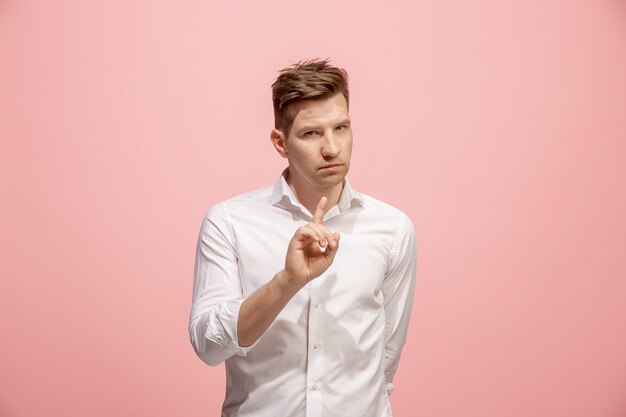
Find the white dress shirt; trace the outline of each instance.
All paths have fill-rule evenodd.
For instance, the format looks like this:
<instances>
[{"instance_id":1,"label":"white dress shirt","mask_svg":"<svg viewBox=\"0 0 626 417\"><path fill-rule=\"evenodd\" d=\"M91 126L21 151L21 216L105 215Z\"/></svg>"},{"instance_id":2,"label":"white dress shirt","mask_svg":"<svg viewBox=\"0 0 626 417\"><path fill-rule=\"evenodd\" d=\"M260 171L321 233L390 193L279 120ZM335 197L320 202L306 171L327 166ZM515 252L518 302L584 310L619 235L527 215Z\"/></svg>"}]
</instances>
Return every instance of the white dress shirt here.
<instances>
[{"instance_id":1,"label":"white dress shirt","mask_svg":"<svg viewBox=\"0 0 626 417\"><path fill-rule=\"evenodd\" d=\"M414 290L416 266L416 250L414 229L408 217L398 209L352 189L346 178L340 201L325 214L324 225L341 236L338 251L332 265L322 275L310 282L293 297L262 336L250 347L240 347L237 338L237 324L239 309L243 300L283 269L288 245L297 228L311 221L313 215L298 201L282 175L275 184L230 199L213 206L205 216L198 239L192 305L189 328L191 341L198 356L211 366L225 361L227 381L222 416L271 417L380 417L392 415L388 396L406 336Z\"/></svg>"}]
</instances>

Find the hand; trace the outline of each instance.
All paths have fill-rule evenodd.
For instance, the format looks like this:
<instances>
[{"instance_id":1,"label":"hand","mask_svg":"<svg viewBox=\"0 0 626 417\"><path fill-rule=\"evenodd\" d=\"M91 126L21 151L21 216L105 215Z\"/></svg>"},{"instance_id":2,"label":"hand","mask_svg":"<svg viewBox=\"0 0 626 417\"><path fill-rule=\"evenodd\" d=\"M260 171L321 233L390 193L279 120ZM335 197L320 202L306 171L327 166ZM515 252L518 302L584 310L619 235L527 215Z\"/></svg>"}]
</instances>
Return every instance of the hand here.
<instances>
[{"instance_id":1,"label":"hand","mask_svg":"<svg viewBox=\"0 0 626 417\"><path fill-rule=\"evenodd\" d=\"M340 234L332 232L323 225L323 220L328 200L324 195L320 200L316 208L311 222L297 229L289 244L286 257L285 268L281 273L288 283L302 286L321 275L332 263L338 248Z\"/></svg>"}]
</instances>

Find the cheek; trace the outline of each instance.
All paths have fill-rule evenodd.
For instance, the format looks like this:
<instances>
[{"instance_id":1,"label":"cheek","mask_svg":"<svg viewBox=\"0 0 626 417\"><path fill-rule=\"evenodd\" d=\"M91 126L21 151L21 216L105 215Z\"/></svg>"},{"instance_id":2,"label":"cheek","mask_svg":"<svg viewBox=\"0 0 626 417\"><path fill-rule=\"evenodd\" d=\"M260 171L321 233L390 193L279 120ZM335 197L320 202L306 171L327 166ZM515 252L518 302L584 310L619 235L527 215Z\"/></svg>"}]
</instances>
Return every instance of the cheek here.
<instances>
[{"instance_id":1,"label":"cheek","mask_svg":"<svg viewBox=\"0 0 626 417\"><path fill-rule=\"evenodd\" d=\"M306 146L301 146L303 147L298 147L291 150L289 155L292 162L298 165L303 166L310 165L315 163L315 153L314 155L315 150Z\"/></svg>"},{"instance_id":2,"label":"cheek","mask_svg":"<svg viewBox=\"0 0 626 417\"><path fill-rule=\"evenodd\" d=\"M344 152L346 155L350 155L351 154L353 142L351 138L346 142L344 150Z\"/></svg>"}]
</instances>

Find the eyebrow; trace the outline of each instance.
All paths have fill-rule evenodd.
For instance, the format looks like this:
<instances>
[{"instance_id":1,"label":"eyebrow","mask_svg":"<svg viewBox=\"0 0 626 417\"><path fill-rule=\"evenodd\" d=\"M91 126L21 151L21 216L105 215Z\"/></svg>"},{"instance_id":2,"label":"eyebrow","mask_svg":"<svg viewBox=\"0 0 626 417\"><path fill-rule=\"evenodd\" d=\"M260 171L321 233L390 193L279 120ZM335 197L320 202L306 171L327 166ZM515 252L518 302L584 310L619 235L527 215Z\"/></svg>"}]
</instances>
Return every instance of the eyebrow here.
<instances>
[{"instance_id":1,"label":"eyebrow","mask_svg":"<svg viewBox=\"0 0 626 417\"><path fill-rule=\"evenodd\" d=\"M320 128L320 125L307 125L309 126L305 126L298 130L299 133L302 133L313 130L316 130ZM344 119L339 122L335 123L335 126L344 125L350 125L351 123L350 119Z\"/></svg>"}]
</instances>

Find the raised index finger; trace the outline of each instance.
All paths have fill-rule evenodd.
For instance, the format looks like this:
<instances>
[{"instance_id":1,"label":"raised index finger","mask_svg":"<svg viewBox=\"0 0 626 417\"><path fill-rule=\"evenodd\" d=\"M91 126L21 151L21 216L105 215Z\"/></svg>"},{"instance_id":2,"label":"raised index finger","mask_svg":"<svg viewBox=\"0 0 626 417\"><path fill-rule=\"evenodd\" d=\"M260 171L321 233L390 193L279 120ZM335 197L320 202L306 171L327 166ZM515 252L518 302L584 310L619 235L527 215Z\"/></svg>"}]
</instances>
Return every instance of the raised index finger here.
<instances>
[{"instance_id":1,"label":"raised index finger","mask_svg":"<svg viewBox=\"0 0 626 417\"><path fill-rule=\"evenodd\" d=\"M326 207L328 199L324 196L322 196L314 212L312 221L313 223L322 224L324 216L327 210L327 207Z\"/></svg>"}]
</instances>

